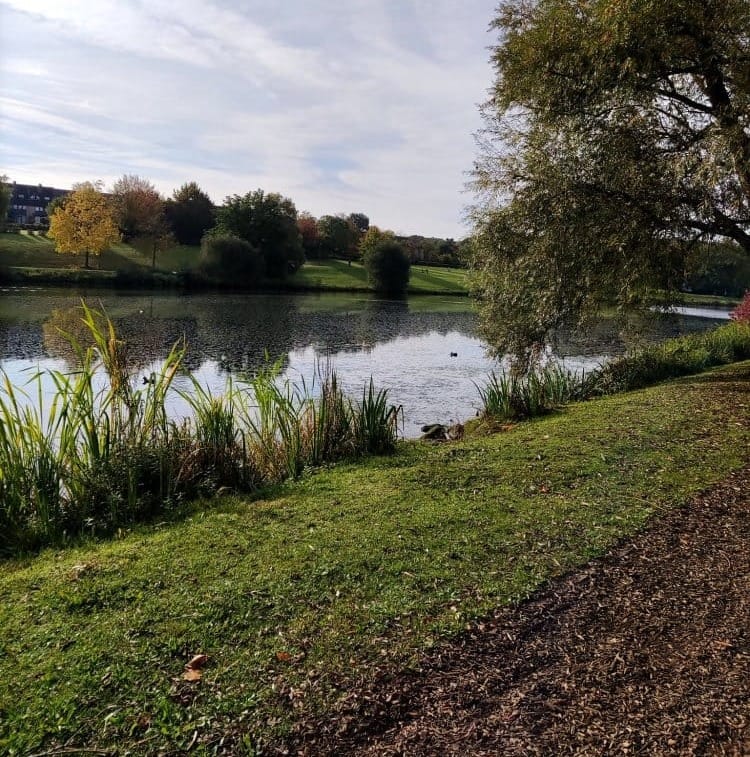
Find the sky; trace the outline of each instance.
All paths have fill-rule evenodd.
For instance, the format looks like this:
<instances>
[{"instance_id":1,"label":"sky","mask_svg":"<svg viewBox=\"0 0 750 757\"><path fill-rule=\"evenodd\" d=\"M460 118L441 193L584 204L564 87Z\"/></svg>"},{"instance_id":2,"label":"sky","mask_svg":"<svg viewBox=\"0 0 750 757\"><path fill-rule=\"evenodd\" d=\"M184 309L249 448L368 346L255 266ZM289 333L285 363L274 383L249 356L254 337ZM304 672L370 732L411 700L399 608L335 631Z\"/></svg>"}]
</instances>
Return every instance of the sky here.
<instances>
[{"instance_id":1,"label":"sky","mask_svg":"<svg viewBox=\"0 0 750 757\"><path fill-rule=\"evenodd\" d=\"M73 182L103 180L106 189L125 173L147 178L167 197L184 182L196 181L218 205L227 196L261 188L291 197L298 209L315 215L364 212L373 224L404 234L460 238L470 232L462 218L471 198L465 187L476 150L473 134L481 127L478 106L486 97L492 76L488 47L496 41L488 28L498 0L162 0L0 0L0 172L15 181L68 188Z\"/></svg>"}]
</instances>

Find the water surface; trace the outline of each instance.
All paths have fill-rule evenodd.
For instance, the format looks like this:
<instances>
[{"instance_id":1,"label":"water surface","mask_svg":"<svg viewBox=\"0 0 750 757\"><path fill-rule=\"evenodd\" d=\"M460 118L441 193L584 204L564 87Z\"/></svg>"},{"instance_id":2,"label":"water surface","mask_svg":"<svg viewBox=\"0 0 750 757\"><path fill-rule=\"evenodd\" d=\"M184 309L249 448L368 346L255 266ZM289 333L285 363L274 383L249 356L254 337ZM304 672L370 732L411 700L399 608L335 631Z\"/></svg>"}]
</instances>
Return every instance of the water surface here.
<instances>
[{"instance_id":1,"label":"water surface","mask_svg":"<svg viewBox=\"0 0 750 757\"><path fill-rule=\"evenodd\" d=\"M0 291L0 365L15 386L23 386L38 369L75 370L73 350L60 332L71 332L84 339L80 306L82 295L90 306L104 308L128 344L136 382L156 369L176 340L184 339L187 345L186 367L214 393L221 393L229 376L240 381L272 360L280 360L286 377L310 382L319 360L331 360L344 387L356 397L372 375L377 387L388 388L391 402L404 407L406 437L416 436L424 423L460 421L475 414L479 404L475 383L482 383L490 371L502 367L488 356L478 335L475 315L467 298L422 297L399 301L385 300L365 295L314 294L287 295L146 293L18 288ZM583 333L564 335L554 349L571 369L589 368L625 350L626 344L613 321L603 320ZM687 313L656 317L642 333L650 340L715 326L727 311L712 311L699 317ZM185 405L175 398L170 409L177 416L188 412ZM191 383L183 376L176 384L188 390Z\"/></svg>"}]
</instances>

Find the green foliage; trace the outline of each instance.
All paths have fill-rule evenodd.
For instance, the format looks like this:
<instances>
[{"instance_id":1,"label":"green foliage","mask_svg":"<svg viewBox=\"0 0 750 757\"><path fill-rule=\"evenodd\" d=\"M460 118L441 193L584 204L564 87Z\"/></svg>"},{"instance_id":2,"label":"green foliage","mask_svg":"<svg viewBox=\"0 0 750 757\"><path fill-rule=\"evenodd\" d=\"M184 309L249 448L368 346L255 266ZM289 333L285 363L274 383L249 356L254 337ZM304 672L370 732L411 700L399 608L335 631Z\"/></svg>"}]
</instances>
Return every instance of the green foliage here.
<instances>
[{"instance_id":1,"label":"green foliage","mask_svg":"<svg viewBox=\"0 0 750 757\"><path fill-rule=\"evenodd\" d=\"M370 285L378 292L397 295L405 292L409 284L410 262L402 246L395 241L385 239L377 243L363 255L363 263Z\"/></svg>"},{"instance_id":2,"label":"green foliage","mask_svg":"<svg viewBox=\"0 0 750 757\"><path fill-rule=\"evenodd\" d=\"M5 375L0 396L0 552L54 542L85 529L103 531L171 505L174 489L162 474L172 447L163 401L183 355L176 346L146 388L134 388L127 371L125 345L117 338L111 323L83 305L83 321L92 338L92 346L85 349L69 336L80 366L71 374L52 370L48 372L56 391L46 408L43 401L41 373L29 381L36 393L30 396L10 383ZM99 369L106 375L107 385L99 390L94 376Z\"/></svg>"},{"instance_id":3,"label":"green foliage","mask_svg":"<svg viewBox=\"0 0 750 757\"><path fill-rule=\"evenodd\" d=\"M370 255L376 246L382 242L386 241L395 242L397 241L394 233L389 230L382 230L378 227L373 225L369 227L359 241L359 251L360 255L363 259Z\"/></svg>"},{"instance_id":4,"label":"green foliage","mask_svg":"<svg viewBox=\"0 0 750 757\"><path fill-rule=\"evenodd\" d=\"M335 257L340 258L350 258L354 256L357 250L360 233L351 220L343 216L324 215L318 220L319 246L319 256L323 258Z\"/></svg>"},{"instance_id":5,"label":"green foliage","mask_svg":"<svg viewBox=\"0 0 750 757\"><path fill-rule=\"evenodd\" d=\"M296 271L304 260L301 235L297 226L297 212L293 202L277 193L267 193L259 189L242 196L236 195L226 198L223 205L217 211L216 234L236 236L248 242L259 251L263 258L266 275L274 279L284 279L288 273Z\"/></svg>"},{"instance_id":6,"label":"green foliage","mask_svg":"<svg viewBox=\"0 0 750 757\"><path fill-rule=\"evenodd\" d=\"M685 288L692 293L700 294L719 295L729 297L741 297L746 290L750 289L750 257L735 243L714 243L700 245L688 256Z\"/></svg>"},{"instance_id":7,"label":"green foliage","mask_svg":"<svg viewBox=\"0 0 750 757\"><path fill-rule=\"evenodd\" d=\"M525 373L513 372L498 376L493 372L485 385L477 387L482 404L482 416L495 419L520 419L538 416L571 402L604 395L630 391L682 376L700 373L711 367L750 359L750 324L737 322L704 333L688 335L636 350L595 370L583 374L570 373L557 364L548 364Z\"/></svg>"},{"instance_id":8,"label":"green foliage","mask_svg":"<svg viewBox=\"0 0 750 757\"><path fill-rule=\"evenodd\" d=\"M694 334L667 341L661 344L645 347L609 363L588 375L583 382L581 394L588 397L642 388L664 380L702 372L713 366L727 364L737 361L750 359L750 325L736 322L702 334Z\"/></svg>"},{"instance_id":9,"label":"green foliage","mask_svg":"<svg viewBox=\"0 0 750 757\"><path fill-rule=\"evenodd\" d=\"M165 204L165 210L166 218L172 233L179 244L186 245L199 245L205 233L215 225L215 209L210 197L194 182L184 184L178 189L174 190L172 198L167 200Z\"/></svg>"},{"instance_id":10,"label":"green foliage","mask_svg":"<svg viewBox=\"0 0 750 757\"><path fill-rule=\"evenodd\" d=\"M48 371L55 392L45 406L41 373L30 378L31 395L12 385L6 375L0 388L0 554L63 542L82 533L105 534L127 524L169 512L187 500L228 488L245 492L298 475L307 467L395 449L400 411L387 404L386 392L376 392L371 382L361 404L346 398L332 369L319 373L320 387L280 381L278 364L259 372L245 389L230 381L224 394L215 397L193 380L190 390L178 392L192 409L192 419L179 423L167 417L166 400L176 374L181 370L184 349L176 344L163 363L143 384L132 374L126 344L119 339L110 320L83 305L83 320L91 346L84 349L72 335L65 335L79 361L76 372Z\"/></svg>"},{"instance_id":11,"label":"green foliage","mask_svg":"<svg viewBox=\"0 0 750 757\"><path fill-rule=\"evenodd\" d=\"M200 273L211 281L241 287L256 287L260 284L264 271L264 260L258 250L245 240L231 235L209 235L204 238L201 248L201 259L199 267Z\"/></svg>"},{"instance_id":12,"label":"green foliage","mask_svg":"<svg viewBox=\"0 0 750 757\"><path fill-rule=\"evenodd\" d=\"M402 406L397 407L388 403L387 389L376 390L371 377L369 384L364 388L361 402L354 407L354 449L373 454L385 454L393 451L398 430L399 415L403 424L403 410Z\"/></svg>"},{"instance_id":13,"label":"green foliage","mask_svg":"<svg viewBox=\"0 0 750 757\"><path fill-rule=\"evenodd\" d=\"M720 237L733 239L748 253L750 244L746 219L750 195L750 134L743 125L750 103L750 77L747 72L750 7L744 0L642 2L638 0L543 0L521 3L502 2L494 23L501 39L493 52L496 80L483 111L486 127L481 136L481 154L473 172L478 201L470 213L475 227L474 290L479 300L483 335L498 355L510 351L527 361L552 330L596 311L603 303L614 303L623 309L648 305L655 289L674 291L682 285L686 257L695 239Z\"/></svg>"},{"instance_id":14,"label":"green foliage","mask_svg":"<svg viewBox=\"0 0 750 757\"><path fill-rule=\"evenodd\" d=\"M432 238L419 235L413 235L408 237L399 237L398 241L403 245L412 263L423 263L443 265L456 267L461 266L463 262L459 254L459 245L452 239Z\"/></svg>"},{"instance_id":15,"label":"green foliage","mask_svg":"<svg viewBox=\"0 0 750 757\"><path fill-rule=\"evenodd\" d=\"M504 373L499 376L492 372L486 385L477 387L482 404L482 415L488 418L508 420L516 420L539 416L558 408L579 397L580 393L581 378L576 374L572 374L557 364L548 364L523 376L515 372Z\"/></svg>"}]
</instances>

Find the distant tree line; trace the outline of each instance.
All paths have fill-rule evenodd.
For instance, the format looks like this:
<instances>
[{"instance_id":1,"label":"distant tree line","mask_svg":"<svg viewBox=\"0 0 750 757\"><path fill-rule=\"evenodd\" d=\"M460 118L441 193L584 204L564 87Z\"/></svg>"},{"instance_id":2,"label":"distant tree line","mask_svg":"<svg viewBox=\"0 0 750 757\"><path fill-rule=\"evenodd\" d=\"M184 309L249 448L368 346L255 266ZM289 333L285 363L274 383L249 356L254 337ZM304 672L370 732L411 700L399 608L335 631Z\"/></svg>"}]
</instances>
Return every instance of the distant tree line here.
<instances>
[{"instance_id":1,"label":"distant tree line","mask_svg":"<svg viewBox=\"0 0 750 757\"><path fill-rule=\"evenodd\" d=\"M165 199L149 180L136 175L125 175L116 181L109 192L104 192L101 183L77 183L69 193L54 199L48 206L49 233L59 253L83 255L85 268L89 266L90 258L101 254L119 241L134 243L151 254L152 268L156 269L159 252L175 245L201 245L200 263L194 274L213 284L246 287L260 286L264 280L282 280L300 268L306 260L340 259L362 261L373 289L391 293L406 291L411 262L442 264L457 263L459 246L452 240L440 240L417 237L398 238L392 233L370 225L369 217L362 212L314 217L308 213L298 213L293 201L279 194L258 189L246 194L227 196L221 206L215 206L208 195L194 182L184 184ZM8 185L0 179L0 211L7 210Z\"/></svg>"},{"instance_id":2,"label":"distant tree line","mask_svg":"<svg viewBox=\"0 0 750 757\"><path fill-rule=\"evenodd\" d=\"M265 193L261 189L241 197L237 195L226 198L221 206L216 206L196 182L185 183L167 198L163 197L149 180L136 175L123 175L105 195L111 200L115 220L124 242L142 239L152 242L154 252L170 244L200 245L205 234L223 226L226 232L242 213L258 212L262 215L276 205L280 211L276 216L280 223L293 218L301 238L302 252L306 260L342 259L359 261L363 256L359 245L370 226L370 220L365 213L329 214L316 218L308 212L297 212L293 202L275 193ZM466 241L412 235L396 237L412 264L463 266L467 260ZM4 177L0 177L0 219L6 219L12 189ZM35 230L47 228L52 212L64 202L64 197L52 201L47 208L47 216L34 226ZM263 238L265 233L252 231L246 240L257 247L262 241L267 248L272 240ZM281 257L289 256L292 261L300 254L286 246L286 251ZM270 260L267 249L263 256ZM102 185L97 185L98 191L103 191Z\"/></svg>"}]
</instances>

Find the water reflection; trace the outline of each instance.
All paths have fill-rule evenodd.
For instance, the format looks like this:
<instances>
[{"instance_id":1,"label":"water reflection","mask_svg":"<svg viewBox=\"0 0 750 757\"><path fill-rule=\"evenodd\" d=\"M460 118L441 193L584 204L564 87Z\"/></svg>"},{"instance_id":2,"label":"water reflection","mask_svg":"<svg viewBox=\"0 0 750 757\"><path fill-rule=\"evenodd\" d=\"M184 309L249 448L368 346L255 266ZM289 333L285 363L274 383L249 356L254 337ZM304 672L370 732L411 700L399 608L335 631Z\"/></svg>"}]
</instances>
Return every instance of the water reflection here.
<instances>
[{"instance_id":1,"label":"water reflection","mask_svg":"<svg viewBox=\"0 0 750 757\"><path fill-rule=\"evenodd\" d=\"M475 413L477 397L475 386L498 364L488 359L476 333L476 318L467 300L454 298L429 298L389 301L361 295L197 295L118 293L106 291L83 293L89 306L105 310L128 345L133 368L148 374L163 359L175 340L184 339L187 345L185 367L214 392L221 392L229 373L241 378L266 364L267 358L280 359L288 377L311 379L317 359L331 358L345 387L356 394L372 375L378 386L388 387L392 401L405 407L406 436L417 435L420 424L463 419ZM0 293L0 365L16 384L26 383L29 369L41 364L68 370L75 368L75 353L62 333L72 334L85 347L89 337L81 321L80 294L57 290L17 289ZM572 368L590 367L608 355L619 354L627 347L614 321L604 319L582 333L560 334L554 349ZM654 339L711 326L715 321L671 315L639 327L646 338Z\"/></svg>"}]
</instances>

